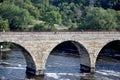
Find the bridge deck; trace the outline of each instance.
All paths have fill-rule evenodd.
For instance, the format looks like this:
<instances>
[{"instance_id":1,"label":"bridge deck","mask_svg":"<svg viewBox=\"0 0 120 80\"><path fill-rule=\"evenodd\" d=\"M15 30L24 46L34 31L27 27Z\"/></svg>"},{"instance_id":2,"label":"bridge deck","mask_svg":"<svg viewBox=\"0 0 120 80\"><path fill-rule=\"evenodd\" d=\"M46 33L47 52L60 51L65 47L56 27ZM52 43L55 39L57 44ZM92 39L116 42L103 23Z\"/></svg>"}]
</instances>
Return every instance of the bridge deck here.
<instances>
[{"instance_id":1,"label":"bridge deck","mask_svg":"<svg viewBox=\"0 0 120 80\"><path fill-rule=\"evenodd\" d=\"M51 32L0 32L0 35L5 34L17 34L21 35L26 34L120 34L120 31L110 31L104 32L106 31L99 31L101 32L97 31L92 31L94 32L91 31L87 32L89 31L79 32L81 31L77 32L79 31L75 32L58 32L55 31Z\"/></svg>"}]
</instances>

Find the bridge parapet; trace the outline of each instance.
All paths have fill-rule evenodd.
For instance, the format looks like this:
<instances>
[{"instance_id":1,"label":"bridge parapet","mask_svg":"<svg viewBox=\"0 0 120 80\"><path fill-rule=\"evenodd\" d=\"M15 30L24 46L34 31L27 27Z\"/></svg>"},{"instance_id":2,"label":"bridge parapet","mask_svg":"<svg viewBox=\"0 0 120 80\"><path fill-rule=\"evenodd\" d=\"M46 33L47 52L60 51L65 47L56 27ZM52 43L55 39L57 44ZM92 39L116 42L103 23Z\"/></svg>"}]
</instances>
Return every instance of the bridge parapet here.
<instances>
[{"instance_id":1,"label":"bridge parapet","mask_svg":"<svg viewBox=\"0 0 120 80\"><path fill-rule=\"evenodd\" d=\"M10 34L8 33L13 34L17 34L21 35L26 34L120 34L120 31L84 31L70 32L67 31L63 32L56 31L53 31L49 32L0 32L0 34Z\"/></svg>"},{"instance_id":2,"label":"bridge parapet","mask_svg":"<svg viewBox=\"0 0 120 80\"><path fill-rule=\"evenodd\" d=\"M55 32L57 33L53 32L0 32L0 37L3 38L7 39L8 40L11 39L16 40L20 40L22 39L28 41L38 40L36 41L41 40L95 40L99 39L97 40L102 39L116 39L118 38L119 40L120 36L120 32ZM6 35L8 36L3 36ZM6 38L10 38L8 39Z\"/></svg>"}]
</instances>

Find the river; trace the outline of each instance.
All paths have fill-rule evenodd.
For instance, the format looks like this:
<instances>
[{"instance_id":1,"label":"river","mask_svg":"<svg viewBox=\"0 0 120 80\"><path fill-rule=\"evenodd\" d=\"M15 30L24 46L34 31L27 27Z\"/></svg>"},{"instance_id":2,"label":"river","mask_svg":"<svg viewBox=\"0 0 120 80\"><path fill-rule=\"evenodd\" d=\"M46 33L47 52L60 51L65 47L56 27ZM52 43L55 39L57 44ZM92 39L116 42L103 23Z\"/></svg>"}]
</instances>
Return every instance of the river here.
<instances>
[{"instance_id":1,"label":"river","mask_svg":"<svg viewBox=\"0 0 120 80\"><path fill-rule=\"evenodd\" d=\"M79 57L75 56L58 55L50 55L47 61L45 73L45 76L32 76L26 75L25 70L26 72L26 62L24 57L21 51L12 51L7 54L9 57L8 59L4 59L0 60L0 61L1 62L5 64L0 64L0 80L120 80L120 62L119 60L107 58L99 59L96 66L96 70L95 73L80 73L80 61Z\"/></svg>"}]
</instances>

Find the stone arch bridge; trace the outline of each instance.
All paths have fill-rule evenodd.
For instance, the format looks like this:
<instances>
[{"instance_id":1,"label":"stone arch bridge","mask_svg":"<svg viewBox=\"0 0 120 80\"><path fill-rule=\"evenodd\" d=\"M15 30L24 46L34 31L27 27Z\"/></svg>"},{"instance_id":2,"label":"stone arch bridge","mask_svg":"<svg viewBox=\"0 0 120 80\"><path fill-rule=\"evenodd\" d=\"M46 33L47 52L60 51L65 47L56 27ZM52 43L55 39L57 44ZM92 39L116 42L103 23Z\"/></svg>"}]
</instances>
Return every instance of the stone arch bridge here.
<instances>
[{"instance_id":1,"label":"stone arch bridge","mask_svg":"<svg viewBox=\"0 0 120 80\"><path fill-rule=\"evenodd\" d=\"M81 70L85 72L89 72L94 71L95 67L96 60L99 53L104 46L108 44L113 42L114 41L120 40L120 32L0 32L0 43L3 42L9 42L19 46L27 52L24 54L26 61L27 65L26 72L35 74L36 75L40 75L44 74L45 67L46 61L51 51L58 45L64 42L70 41L71 43L75 45L80 54L80 60Z\"/></svg>"}]
</instances>

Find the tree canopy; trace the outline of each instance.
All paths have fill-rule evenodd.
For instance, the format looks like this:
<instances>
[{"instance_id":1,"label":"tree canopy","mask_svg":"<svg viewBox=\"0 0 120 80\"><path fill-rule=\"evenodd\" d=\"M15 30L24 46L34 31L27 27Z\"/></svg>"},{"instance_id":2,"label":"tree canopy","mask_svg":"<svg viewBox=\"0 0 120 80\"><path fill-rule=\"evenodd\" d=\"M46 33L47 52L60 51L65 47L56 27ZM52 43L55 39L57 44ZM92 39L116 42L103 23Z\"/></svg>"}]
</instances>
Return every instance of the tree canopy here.
<instances>
[{"instance_id":1,"label":"tree canopy","mask_svg":"<svg viewBox=\"0 0 120 80\"><path fill-rule=\"evenodd\" d=\"M67 27L69 31L70 30L120 30L120 0L0 0L0 30L15 30L26 31L37 30L41 31L46 30L44 31L51 30L56 30L54 24L57 24L63 27Z\"/></svg>"},{"instance_id":2,"label":"tree canopy","mask_svg":"<svg viewBox=\"0 0 120 80\"><path fill-rule=\"evenodd\" d=\"M0 15L0 31L4 31L2 30L8 31L9 30L8 21L9 20L4 20Z\"/></svg>"},{"instance_id":3,"label":"tree canopy","mask_svg":"<svg viewBox=\"0 0 120 80\"><path fill-rule=\"evenodd\" d=\"M117 26L117 24L116 20L117 20L115 16L116 16L116 12L113 10L109 9L105 10L102 8L91 8L86 10L85 10L82 15L81 20L80 27L79 28L86 30L115 30Z\"/></svg>"}]
</instances>

